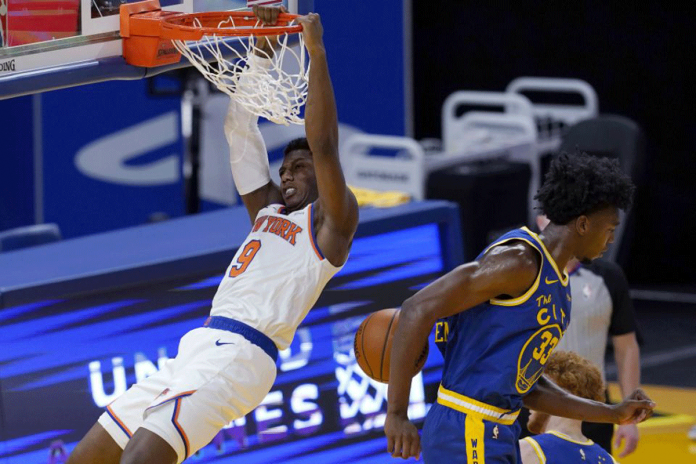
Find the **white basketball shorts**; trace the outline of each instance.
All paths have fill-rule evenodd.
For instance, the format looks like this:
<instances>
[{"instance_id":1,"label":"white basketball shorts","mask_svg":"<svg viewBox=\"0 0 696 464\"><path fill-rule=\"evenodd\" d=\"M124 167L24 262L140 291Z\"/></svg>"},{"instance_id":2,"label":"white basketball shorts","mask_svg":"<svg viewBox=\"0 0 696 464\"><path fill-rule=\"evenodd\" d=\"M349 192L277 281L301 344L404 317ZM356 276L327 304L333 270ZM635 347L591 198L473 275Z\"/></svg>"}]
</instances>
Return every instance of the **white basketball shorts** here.
<instances>
[{"instance_id":1,"label":"white basketball shorts","mask_svg":"<svg viewBox=\"0 0 696 464\"><path fill-rule=\"evenodd\" d=\"M167 361L161 370L133 386L108 406L106 412L97 420L124 450L128 442L138 428L142 427L156 434L168 442L178 455L181 462L209 443L224 426L250 412L263 400L275 381L276 373L275 360L263 349L238 333L203 326L188 332L181 340L176 358Z\"/></svg>"}]
</instances>

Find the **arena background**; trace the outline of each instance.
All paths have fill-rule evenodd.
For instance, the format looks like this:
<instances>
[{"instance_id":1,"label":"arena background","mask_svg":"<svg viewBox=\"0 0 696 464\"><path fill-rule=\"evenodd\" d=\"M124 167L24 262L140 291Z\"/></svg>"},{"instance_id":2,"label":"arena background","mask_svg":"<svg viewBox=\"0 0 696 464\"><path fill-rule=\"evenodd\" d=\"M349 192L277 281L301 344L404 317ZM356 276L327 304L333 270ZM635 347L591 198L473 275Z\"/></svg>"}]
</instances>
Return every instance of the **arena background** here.
<instances>
[{"instance_id":1,"label":"arena background","mask_svg":"<svg viewBox=\"0 0 696 464\"><path fill-rule=\"evenodd\" d=\"M455 1L442 1L435 6L422 2L413 2L414 123L416 139L440 135L440 119L435 117L448 94L461 89L502 91L513 79L522 76L567 77L582 79L591 84L598 94L600 114L619 114L635 120L645 132L648 152L646 175L637 197L638 229L628 261L622 264L633 285L672 285L695 291L696 275L689 239L696 231L696 192L693 185L694 173L692 166L696 130L695 97L696 65L690 57L696 53L696 45L688 37L694 26L695 17L684 4L667 5L659 2L645 2L628 7L620 2L589 1L576 3L550 2L540 5L529 2L472 4Z\"/></svg>"},{"instance_id":2,"label":"arena background","mask_svg":"<svg viewBox=\"0 0 696 464\"><path fill-rule=\"evenodd\" d=\"M180 132L181 95L152 95L151 88L177 87L180 73L151 80L107 82L0 101L0 232L37 223L58 223L64 241L0 255L0 463L60 463L97 416L109 395L155 369L159 360L175 355L178 337L203 319L217 282L248 224L226 184L202 167L200 215L149 225L156 218L185 216L184 138ZM621 462L696 462L696 444L686 437L696 418L696 273L689 239L696 233L696 193L692 163L696 134L694 18L687 6L649 2L627 6L590 1L572 5L561 3L468 4L460 1L351 3L315 0L315 10L321 13L343 136L356 132L414 136L417 140L441 137L440 113L445 97L457 90L501 90L519 76L570 77L585 80L598 92L600 113L625 115L641 125L647 140L647 169L636 199L634 237L622 263L631 284L639 324L644 384L658 404L658 417L642 425L639 451ZM452 240L486 217L475 217L460 226L450 204L428 202L384 211L366 207L361 212L361 231L347 269L332 282L280 363L285 367L265 405L221 433L193 462L391 462L380 428L385 406L383 388L365 378L351 361L350 334L363 315L382 307L395 306L419 288L463 260L462 240ZM203 160L212 166L225 141L218 132L225 100L211 93L203 110ZM413 392L412 416L422 417L437 385L441 356L432 349L419 389ZM160 161L170 167L166 174L135 184L127 178L133 167L149 168ZM78 156L107 159L100 174L79 168ZM297 134L288 131L270 147L272 160L278 160L283 142ZM159 143L151 150L133 150L155 130ZM129 258L110 268L111 250L123 250ZM155 253L146 244L172 242ZM223 229L209 238L210 223ZM608 364L610 379L615 379L616 366Z\"/></svg>"}]
</instances>

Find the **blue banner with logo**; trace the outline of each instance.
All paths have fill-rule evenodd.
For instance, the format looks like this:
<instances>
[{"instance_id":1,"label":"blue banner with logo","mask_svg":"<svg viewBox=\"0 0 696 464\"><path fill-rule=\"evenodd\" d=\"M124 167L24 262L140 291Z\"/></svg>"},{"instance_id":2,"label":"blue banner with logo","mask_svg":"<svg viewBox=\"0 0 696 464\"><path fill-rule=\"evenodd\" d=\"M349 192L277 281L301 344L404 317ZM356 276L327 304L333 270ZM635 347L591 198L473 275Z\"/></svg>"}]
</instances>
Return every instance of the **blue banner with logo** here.
<instances>
[{"instance_id":1,"label":"blue banner with logo","mask_svg":"<svg viewBox=\"0 0 696 464\"><path fill-rule=\"evenodd\" d=\"M0 338L4 344L0 354L0 405L0 462L8 464L40 463L65 464L71 451L112 401L137 382L156 372L169 359L176 356L179 339L188 331L201 326L210 312L210 302L221 279L222 271L174 280L154 281L120 289L117 293L85 288L85 293L63 298L52 298L4 308L0 313ZM280 352L277 378L271 391L254 411L231 422L187 462L214 463L315 463L328 464L350 462L378 464L395 462L387 452L382 428L386 413L387 386L370 378L358 367L353 348L355 332L368 313L387 307L395 307L415 291L443 274L453 250L442 247L440 226L453 228L453 224L426 223L418 226L355 238L351 258L331 282L298 330L290 347ZM413 379L409 418L421 422L435 397L443 362L431 336L431 354L422 372Z\"/></svg>"},{"instance_id":2,"label":"blue banner with logo","mask_svg":"<svg viewBox=\"0 0 696 464\"><path fill-rule=\"evenodd\" d=\"M180 96L156 97L148 96L146 80L133 81L115 81L61 90L1 103L0 108L20 108L8 113L13 121L0 127L11 153L0 176L4 186L0 200L0 224L6 228L38 222L56 222L66 238L142 224L156 217L174 217L184 214L185 207L182 175L183 143L181 132ZM355 132L402 135L407 131L406 89L404 39L410 27L404 24L404 1L373 3L355 2L348 7L342 2L315 0L313 9L321 15L330 69L337 101L342 139ZM203 166L201 177L203 209L214 209L234 202L230 182L211 187L210 173L223 173L229 177L225 153L227 149L222 132L222 115L217 119L204 113L204 123L213 135L202 141L204 151L212 145L214 165ZM277 170L284 146L292 138L304 135L303 127L273 127L274 137L266 139L273 169Z\"/></svg>"},{"instance_id":3,"label":"blue banner with logo","mask_svg":"<svg viewBox=\"0 0 696 464\"><path fill-rule=\"evenodd\" d=\"M153 214L163 213L169 216L180 216L184 211L181 162L183 150L180 116L180 99L176 97L156 98L147 95L147 81L115 81L42 94L41 98L43 149L43 205L45 222L57 222L60 226L64 237L70 237L147 223Z\"/></svg>"}]
</instances>

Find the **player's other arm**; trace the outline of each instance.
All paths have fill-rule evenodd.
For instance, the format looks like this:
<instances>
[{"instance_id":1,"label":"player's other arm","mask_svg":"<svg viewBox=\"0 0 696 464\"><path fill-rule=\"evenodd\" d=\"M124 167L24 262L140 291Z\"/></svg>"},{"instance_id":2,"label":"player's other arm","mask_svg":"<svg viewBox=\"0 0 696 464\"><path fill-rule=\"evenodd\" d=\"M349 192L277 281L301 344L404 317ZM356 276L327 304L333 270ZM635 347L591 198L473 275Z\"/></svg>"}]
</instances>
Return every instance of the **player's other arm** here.
<instances>
[{"instance_id":1,"label":"player's other arm","mask_svg":"<svg viewBox=\"0 0 696 464\"><path fill-rule=\"evenodd\" d=\"M230 163L235 185L253 223L260 209L272 203L283 203L282 196L279 187L271 181L268 156L265 144L258 126L258 117L231 98L224 126L224 131L229 147ZM273 49L264 41L260 46L267 52L253 54L248 57L248 66L253 67L265 67L270 65L269 59L273 53ZM253 9L255 13L265 23L274 24L281 10L277 8L266 8L262 7ZM252 85L242 71L238 85Z\"/></svg>"},{"instance_id":2,"label":"player's other arm","mask_svg":"<svg viewBox=\"0 0 696 464\"><path fill-rule=\"evenodd\" d=\"M225 124L225 135L229 145L230 163L235 185L253 223L259 210L272 203L283 203L279 187L270 179L269 161L265 145L258 126L258 118L233 100L231 99Z\"/></svg>"},{"instance_id":3,"label":"player's other arm","mask_svg":"<svg viewBox=\"0 0 696 464\"><path fill-rule=\"evenodd\" d=\"M652 415L655 404L640 388L636 390L619 404L613 405L608 405L597 401L581 398L571 394L560 388L543 375L537 383L536 388L524 398L524 405L530 409L556 416L591 422L622 424L634 424L644 421Z\"/></svg>"},{"instance_id":4,"label":"player's other arm","mask_svg":"<svg viewBox=\"0 0 696 464\"><path fill-rule=\"evenodd\" d=\"M420 454L420 445L417 431L407 418L413 359L417 358L434 324L437 320L460 312L497 297L518 297L529 289L538 275L540 262L538 252L522 242L515 242L493 248L478 261L470 262L455 269L418 292L403 303L399 320L392 346L388 395L388 410L385 431L388 441L388 449L394 457L408 458Z\"/></svg>"},{"instance_id":5,"label":"player's other arm","mask_svg":"<svg viewBox=\"0 0 696 464\"><path fill-rule=\"evenodd\" d=\"M298 18L303 27L303 38L311 60L308 95L305 112L305 125L306 135L313 158L319 196L318 202L321 226L317 231L317 240L328 260L335 265L342 265L347 258L350 247L358 222L358 206L354 195L347 187L340 163L338 151L338 121L336 105L323 40L323 28L318 14L311 14Z\"/></svg>"}]
</instances>

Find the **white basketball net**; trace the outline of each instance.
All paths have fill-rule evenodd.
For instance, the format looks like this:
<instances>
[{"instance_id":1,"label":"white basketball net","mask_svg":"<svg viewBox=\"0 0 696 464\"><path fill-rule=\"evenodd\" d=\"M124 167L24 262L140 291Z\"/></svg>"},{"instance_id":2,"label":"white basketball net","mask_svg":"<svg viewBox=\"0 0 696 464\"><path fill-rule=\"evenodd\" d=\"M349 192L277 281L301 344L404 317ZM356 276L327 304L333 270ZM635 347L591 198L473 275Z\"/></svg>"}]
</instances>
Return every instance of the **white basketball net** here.
<instances>
[{"instance_id":1,"label":"white basketball net","mask_svg":"<svg viewBox=\"0 0 696 464\"><path fill-rule=\"evenodd\" d=\"M306 56L302 35L299 34L299 53L288 45L289 34L283 32L278 38L274 54L270 56L256 47L258 39L253 36L243 37L230 37L211 35L205 35L201 40L188 42L177 40L172 41L177 50L184 56L213 84L252 113L279 124L305 124L300 112L307 99L309 61ZM219 24L218 28L239 28L234 25L234 21L231 17ZM200 23L196 18L194 25L201 27ZM214 57L214 61L209 63L210 55Z\"/></svg>"}]
</instances>

